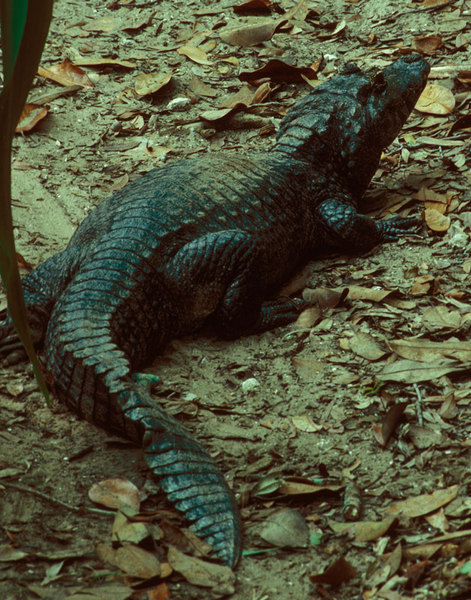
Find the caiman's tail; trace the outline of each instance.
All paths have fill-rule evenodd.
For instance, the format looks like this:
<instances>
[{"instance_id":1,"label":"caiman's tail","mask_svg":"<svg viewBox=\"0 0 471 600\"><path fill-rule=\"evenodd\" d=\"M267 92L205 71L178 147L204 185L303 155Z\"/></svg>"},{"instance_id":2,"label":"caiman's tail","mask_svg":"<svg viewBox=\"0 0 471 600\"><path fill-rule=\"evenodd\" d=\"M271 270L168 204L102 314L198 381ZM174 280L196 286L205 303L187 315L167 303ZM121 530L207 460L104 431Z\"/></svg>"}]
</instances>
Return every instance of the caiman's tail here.
<instances>
[{"instance_id":1,"label":"caiman's tail","mask_svg":"<svg viewBox=\"0 0 471 600\"><path fill-rule=\"evenodd\" d=\"M123 351L119 349L113 338L113 327L107 314L112 312L93 304L93 295L89 294L85 304L80 294L75 295L72 291L63 295L53 312L46 336L45 347L46 367L54 379L57 396L79 415L109 430L123 435L144 447L146 463L159 480L168 497L192 524L192 529L215 548L217 555L228 565L235 566L239 558L241 546L241 529L238 510L234 497L224 478L207 452L180 423L162 410L142 386L134 383L130 376L130 364Z\"/></svg>"}]
</instances>

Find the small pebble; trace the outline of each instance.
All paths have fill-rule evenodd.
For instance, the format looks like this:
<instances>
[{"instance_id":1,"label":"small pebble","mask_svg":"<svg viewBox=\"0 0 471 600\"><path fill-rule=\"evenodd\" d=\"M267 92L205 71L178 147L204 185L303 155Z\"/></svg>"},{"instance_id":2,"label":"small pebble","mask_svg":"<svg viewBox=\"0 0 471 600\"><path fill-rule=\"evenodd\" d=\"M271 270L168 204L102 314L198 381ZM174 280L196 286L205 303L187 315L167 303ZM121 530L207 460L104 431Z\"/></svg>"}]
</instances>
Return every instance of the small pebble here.
<instances>
[{"instance_id":1,"label":"small pebble","mask_svg":"<svg viewBox=\"0 0 471 600\"><path fill-rule=\"evenodd\" d=\"M186 97L177 97L170 101L167 105L167 109L170 110L182 110L186 108L190 103L190 98Z\"/></svg>"},{"instance_id":2,"label":"small pebble","mask_svg":"<svg viewBox=\"0 0 471 600\"><path fill-rule=\"evenodd\" d=\"M241 387L244 393L245 392L249 392L254 391L258 386L259 388L260 384L257 379L253 378L249 378L247 379L241 383Z\"/></svg>"}]
</instances>

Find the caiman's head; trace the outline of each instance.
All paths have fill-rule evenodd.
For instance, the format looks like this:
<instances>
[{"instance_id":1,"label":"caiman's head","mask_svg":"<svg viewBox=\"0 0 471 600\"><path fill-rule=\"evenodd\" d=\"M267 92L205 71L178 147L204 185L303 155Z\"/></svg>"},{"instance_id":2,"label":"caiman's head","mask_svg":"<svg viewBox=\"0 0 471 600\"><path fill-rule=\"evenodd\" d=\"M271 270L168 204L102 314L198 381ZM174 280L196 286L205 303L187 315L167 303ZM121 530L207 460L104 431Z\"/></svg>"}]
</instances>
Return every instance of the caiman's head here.
<instances>
[{"instance_id":1,"label":"caiman's head","mask_svg":"<svg viewBox=\"0 0 471 600\"><path fill-rule=\"evenodd\" d=\"M424 89L430 68L427 62L418 54L410 54L399 59L380 72L373 74L366 73L354 65L348 65L342 73L316 88L311 93L296 104L281 123L277 138L277 148L302 153L306 158L327 163L332 163L334 171L338 171L347 186L358 200L362 196L377 167L382 151L395 139Z\"/></svg>"}]
</instances>

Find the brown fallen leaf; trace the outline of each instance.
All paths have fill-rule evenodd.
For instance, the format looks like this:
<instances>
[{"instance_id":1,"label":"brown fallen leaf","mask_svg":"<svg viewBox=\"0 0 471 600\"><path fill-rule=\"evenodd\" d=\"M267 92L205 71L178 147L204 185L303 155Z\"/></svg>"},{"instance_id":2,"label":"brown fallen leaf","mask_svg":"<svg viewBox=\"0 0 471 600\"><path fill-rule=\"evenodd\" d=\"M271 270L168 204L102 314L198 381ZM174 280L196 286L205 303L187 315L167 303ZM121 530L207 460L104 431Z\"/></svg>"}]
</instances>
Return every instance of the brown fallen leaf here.
<instances>
[{"instance_id":1,"label":"brown fallen leaf","mask_svg":"<svg viewBox=\"0 0 471 600\"><path fill-rule=\"evenodd\" d=\"M315 423L309 415L305 414L304 415L292 416L291 420L296 429L302 432L309 433L314 433L319 431L323 429L323 426Z\"/></svg>"},{"instance_id":2,"label":"brown fallen leaf","mask_svg":"<svg viewBox=\"0 0 471 600\"><path fill-rule=\"evenodd\" d=\"M317 307L309 307L301 312L299 316L296 321L292 325L294 329L308 329L314 326L322 317L323 312L321 308Z\"/></svg>"},{"instance_id":3,"label":"brown fallen leaf","mask_svg":"<svg viewBox=\"0 0 471 600\"><path fill-rule=\"evenodd\" d=\"M332 563L320 574L310 576L310 580L314 583L328 584L336 587L348 581L357 575L357 570L344 558L342 557L337 559Z\"/></svg>"},{"instance_id":4,"label":"brown fallen leaf","mask_svg":"<svg viewBox=\"0 0 471 600\"><path fill-rule=\"evenodd\" d=\"M211 66L215 63L209 60L206 52L201 48L190 45L186 45L177 49L177 52L181 55L185 56L194 62L198 64Z\"/></svg>"},{"instance_id":5,"label":"brown fallen leaf","mask_svg":"<svg viewBox=\"0 0 471 600\"><path fill-rule=\"evenodd\" d=\"M291 363L296 370L297 375L304 379L310 380L313 376L317 378L317 375L325 370L326 366L325 363L312 358L306 357L298 357L296 356L291 358Z\"/></svg>"},{"instance_id":6,"label":"brown fallen leaf","mask_svg":"<svg viewBox=\"0 0 471 600\"><path fill-rule=\"evenodd\" d=\"M116 583L98 584L95 582L89 587L82 587L77 591L67 595L67 600L104 600L108 599L119 600L126 600L130 598L135 594L135 590L127 585Z\"/></svg>"},{"instance_id":7,"label":"brown fallen leaf","mask_svg":"<svg viewBox=\"0 0 471 600\"><path fill-rule=\"evenodd\" d=\"M223 98L218 104L219 108L233 108L234 106L244 104L242 105L249 106L253 102L254 94L247 85L243 85L236 93L230 95Z\"/></svg>"},{"instance_id":8,"label":"brown fallen leaf","mask_svg":"<svg viewBox=\"0 0 471 600\"><path fill-rule=\"evenodd\" d=\"M188 582L194 585L213 588L217 591L223 592L228 595L234 593L235 574L229 567L209 562L193 557L186 555L173 546L170 546L168 552L168 561L174 570L181 574Z\"/></svg>"},{"instance_id":9,"label":"brown fallen leaf","mask_svg":"<svg viewBox=\"0 0 471 600\"><path fill-rule=\"evenodd\" d=\"M373 541L385 535L396 520L396 517L388 517L380 521L362 521L341 523L329 519L328 522L333 531L337 533L342 533L349 532L353 533L356 541L361 542Z\"/></svg>"},{"instance_id":10,"label":"brown fallen leaf","mask_svg":"<svg viewBox=\"0 0 471 600\"><path fill-rule=\"evenodd\" d=\"M315 71L309 67L298 67L290 65L278 59L272 59L267 64L260 68L253 71L246 71L239 74L240 81L254 82L264 79L269 79L276 82L289 83L298 83L304 81L302 74L309 79L316 79L317 75Z\"/></svg>"},{"instance_id":11,"label":"brown fallen leaf","mask_svg":"<svg viewBox=\"0 0 471 600\"><path fill-rule=\"evenodd\" d=\"M102 561L117 566L120 570L129 575L141 579L149 579L153 577L157 577L161 575L161 568L160 563L155 555L135 545L128 544L117 549L111 547L104 543L98 543L96 547L97 554Z\"/></svg>"},{"instance_id":12,"label":"brown fallen leaf","mask_svg":"<svg viewBox=\"0 0 471 600\"><path fill-rule=\"evenodd\" d=\"M36 104L29 103L24 106L20 116L18 124L15 130L15 133L23 133L27 131L31 131L43 118L45 118L48 112L47 108L44 106L40 106Z\"/></svg>"},{"instance_id":13,"label":"brown fallen leaf","mask_svg":"<svg viewBox=\"0 0 471 600\"><path fill-rule=\"evenodd\" d=\"M443 508L440 508L439 510L426 516L425 515L425 520L433 527L440 530L444 533L449 530L450 527L449 522L445 515Z\"/></svg>"},{"instance_id":14,"label":"brown fallen leaf","mask_svg":"<svg viewBox=\"0 0 471 600\"><path fill-rule=\"evenodd\" d=\"M425 449L441 444L444 440L444 436L439 432L433 430L428 427L422 427L418 425L412 424L409 429L408 436L411 441L417 449Z\"/></svg>"},{"instance_id":15,"label":"brown fallen leaf","mask_svg":"<svg viewBox=\"0 0 471 600\"><path fill-rule=\"evenodd\" d=\"M428 83L418 100L415 106L415 109L423 113L439 115L446 115L452 113L455 106L455 99L451 90L441 85L437 84Z\"/></svg>"},{"instance_id":16,"label":"brown fallen leaf","mask_svg":"<svg viewBox=\"0 0 471 600\"><path fill-rule=\"evenodd\" d=\"M299 477L288 477L277 487L276 492L281 495L288 496L292 496L317 493L325 491L329 491L336 492L343 489L344 485L337 483L331 478L326 479L325 483L316 483L305 478Z\"/></svg>"},{"instance_id":17,"label":"brown fallen leaf","mask_svg":"<svg viewBox=\"0 0 471 600\"><path fill-rule=\"evenodd\" d=\"M0 562L13 562L18 560L22 560L29 555L27 553L22 551L14 547L9 544L0 544Z\"/></svg>"},{"instance_id":18,"label":"brown fallen leaf","mask_svg":"<svg viewBox=\"0 0 471 600\"><path fill-rule=\"evenodd\" d=\"M217 91L212 88L201 80L200 78L195 75L193 75L189 85L190 88L197 96L215 97L218 95Z\"/></svg>"},{"instance_id":19,"label":"brown fallen leaf","mask_svg":"<svg viewBox=\"0 0 471 600\"><path fill-rule=\"evenodd\" d=\"M93 484L89 490L88 494L91 501L105 506L109 508L118 509L124 506L132 507L138 512L140 504L140 497L138 488L128 480L120 478L110 478L112 479L103 480L97 483Z\"/></svg>"},{"instance_id":20,"label":"brown fallen leaf","mask_svg":"<svg viewBox=\"0 0 471 600\"><path fill-rule=\"evenodd\" d=\"M387 444L398 423L401 418L404 411L408 404L407 402L401 402L393 405L386 414L381 425L373 425L373 429L375 438L382 447L386 447Z\"/></svg>"},{"instance_id":21,"label":"brown fallen leaf","mask_svg":"<svg viewBox=\"0 0 471 600\"><path fill-rule=\"evenodd\" d=\"M147 600L171 600L170 591L166 583L160 583L155 588L147 590Z\"/></svg>"},{"instance_id":22,"label":"brown fallen leaf","mask_svg":"<svg viewBox=\"0 0 471 600\"><path fill-rule=\"evenodd\" d=\"M315 289L307 288L304 290L302 295L303 299L320 308L334 308L343 303L349 293L349 288L337 289L324 288L320 287Z\"/></svg>"},{"instance_id":23,"label":"brown fallen leaf","mask_svg":"<svg viewBox=\"0 0 471 600\"><path fill-rule=\"evenodd\" d=\"M354 285L350 285L348 289L348 297L352 300L368 300L374 302L381 302L385 299L390 295L396 293L396 290L388 290L372 288L362 286ZM341 291L345 288L336 288L337 291Z\"/></svg>"},{"instance_id":24,"label":"brown fallen leaf","mask_svg":"<svg viewBox=\"0 0 471 600\"><path fill-rule=\"evenodd\" d=\"M442 37L439 33L435 35L422 35L414 38L414 45L417 50L422 53L427 54L433 54L437 49L441 48L443 44Z\"/></svg>"},{"instance_id":25,"label":"brown fallen leaf","mask_svg":"<svg viewBox=\"0 0 471 600\"><path fill-rule=\"evenodd\" d=\"M200 118L206 121L213 122L220 121L229 117L240 111L242 109L246 108L245 104L241 102L229 108L217 109L209 110L205 111L200 114Z\"/></svg>"},{"instance_id":26,"label":"brown fallen leaf","mask_svg":"<svg viewBox=\"0 0 471 600\"><path fill-rule=\"evenodd\" d=\"M406 359L394 361L395 362L385 366L378 376L382 381L393 381L405 383L416 383L434 380L445 375L469 369L469 365L462 365L452 360L443 360L431 362L426 364L421 362Z\"/></svg>"},{"instance_id":27,"label":"brown fallen leaf","mask_svg":"<svg viewBox=\"0 0 471 600\"><path fill-rule=\"evenodd\" d=\"M438 490L430 494L423 494L402 500L391 505L386 509L386 513L392 515L399 516L399 515L411 518L422 516L435 511L452 501L457 496L460 486L456 484L447 488Z\"/></svg>"},{"instance_id":28,"label":"brown fallen leaf","mask_svg":"<svg viewBox=\"0 0 471 600\"><path fill-rule=\"evenodd\" d=\"M370 361L375 361L385 356L386 352L382 350L377 341L370 335L364 332L357 332L350 338L349 343L350 349L356 354Z\"/></svg>"},{"instance_id":29,"label":"brown fallen leaf","mask_svg":"<svg viewBox=\"0 0 471 600\"><path fill-rule=\"evenodd\" d=\"M102 67L100 66L109 67L120 67L130 69L136 68L137 64L127 60L113 59L107 58L101 57L103 58L82 58L74 60L74 64L78 66L87 66L94 67L92 66Z\"/></svg>"},{"instance_id":30,"label":"brown fallen leaf","mask_svg":"<svg viewBox=\"0 0 471 600\"><path fill-rule=\"evenodd\" d=\"M425 221L429 228L433 231L440 233L446 232L450 228L451 220L449 216L443 214L434 208L425 208L424 215Z\"/></svg>"},{"instance_id":31,"label":"brown fallen leaf","mask_svg":"<svg viewBox=\"0 0 471 600\"><path fill-rule=\"evenodd\" d=\"M444 329L453 331L459 329L462 321L460 313L458 310L450 310L442 304L426 309L423 314L423 321L428 330L435 331L443 330Z\"/></svg>"},{"instance_id":32,"label":"brown fallen leaf","mask_svg":"<svg viewBox=\"0 0 471 600\"><path fill-rule=\"evenodd\" d=\"M260 534L263 540L274 546L280 547L301 548L306 548L309 543L309 529L305 520L299 511L290 508L286 508L270 515L266 520Z\"/></svg>"},{"instance_id":33,"label":"brown fallen leaf","mask_svg":"<svg viewBox=\"0 0 471 600\"><path fill-rule=\"evenodd\" d=\"M417 193L412 197L424 203L424 208L432 208L436 209L439 213L445 214L452 198L452 195L448 194L441 194L425 186L421 186Z\"/></svg>"},{"instance_id":34,"label":"brown fallen leaf","mask_svg":"<svg viewBox=\"0 0 471 600\"><path fill-rule=\"evenodd\" d=\"M73 65L70 61L66 60L61 63L46 68L42 66L38 67L38 75L45 77L65 86L78 85L87 88L94 87L94 85L85 72L81 68Z\"/></svg>"},{"instance_id":35,"label":"brown fallen leaf","mask_svg":"<svg viewBox=\"0 0 471 600\"><path fill-rule=\"evenodd\" d=\"M233 9L236 14L244 15L247 14L269 14L271 11L272 2L269 0L248 0L240 4L233 6Z\"/></svg>"},{"instance_id":36,"label":"brown fallen leaf","mask_svg":"<svg viewBox=\"0 0 471 600\"><path fill-rule=\"evenodd\" d=\"M141 74L136 77L135 84L135 92L140 96L154 94L170 82L173 72L166 73L151 73Z\"/></svg>"},{"instance_id":37,"label":"brown fallen leaf","mask_svg":"<svg viewBox=\"0 0 471 600\"><path fill-rule=\"evenodd\" d=\"M415 278L414 284L411 286L409 294L416 296L426 295L430 293L434 295L438 293L439 289L439 285L438 280L433 276L429 275L420 276Z\"/></svg>"},{"instance_id":38,"label":"brown fallen leaf","mask_svg":"<svg viewBox=\"0 0 471 600\"><path fill-rule=\"evenodd\" d=\"M128 518L130 517L121 510L116 513L112 528L111 540L114 542L139 544L141 541L150 536L150 532L146 523L137 521L133 521Z\"/></svg>"},{"instance_id":39,"label":"brown fallen leaf","mask_svg":"<svg viewBox=\"0 0 471 600\"><path fill-rule=\"evenodd\" d=\"M274 20L270 19L263 22L258 22L242 25L228 26L220 31L220 37L224 42L232 45L245 47L259 44L270 39L279 28L286 24L287 19L280 19Z\"/></svg>"}]
</instances>

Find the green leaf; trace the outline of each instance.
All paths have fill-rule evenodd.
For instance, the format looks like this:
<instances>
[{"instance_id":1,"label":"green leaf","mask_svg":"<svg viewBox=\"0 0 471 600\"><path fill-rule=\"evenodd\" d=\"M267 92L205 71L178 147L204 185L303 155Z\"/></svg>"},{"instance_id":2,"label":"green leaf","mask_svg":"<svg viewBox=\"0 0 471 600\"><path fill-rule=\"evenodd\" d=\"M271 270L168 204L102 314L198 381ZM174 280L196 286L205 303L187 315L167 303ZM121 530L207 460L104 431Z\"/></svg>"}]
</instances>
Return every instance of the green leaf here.
<instances>
[{"instance_id":1,"label":"green leaf","mask_svg":"<svg viewBox=\"0 0 471 600\"><path fill-rule=\"evenodd\" d=\"M12 138L32 82L37 69L46 38L52 13L53 0L0 0L0 11L4 77L4 86L0 95L0 184L0 274L6 289L9 312L13 320L15 327L33 365L41 389L48 399L47 390L35 352L31 341L16 258L11 211L11 148Z\"/></svg>"}]
</instances>

